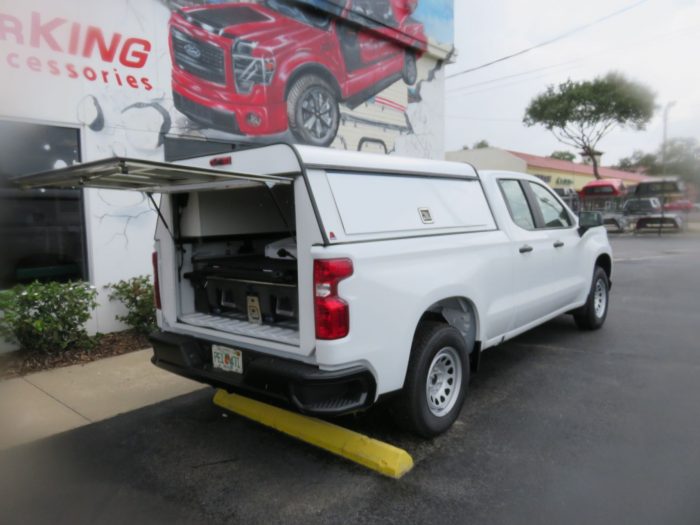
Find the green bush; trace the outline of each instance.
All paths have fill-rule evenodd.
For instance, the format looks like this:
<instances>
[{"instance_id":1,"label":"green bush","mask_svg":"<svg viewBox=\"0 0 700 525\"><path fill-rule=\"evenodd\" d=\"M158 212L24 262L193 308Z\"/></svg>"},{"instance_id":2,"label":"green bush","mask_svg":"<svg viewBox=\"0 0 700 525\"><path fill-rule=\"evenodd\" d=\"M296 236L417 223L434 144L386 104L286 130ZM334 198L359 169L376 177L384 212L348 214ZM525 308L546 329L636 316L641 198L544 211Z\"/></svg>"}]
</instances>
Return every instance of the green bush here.
<instances>
[{"instance_id":1,"label":"green bush","mask_svg":"<svg viewBox=\"0 0 700 525\"><path fill-rule=\"evenodd\" d=\"M74 347L84 348L90 346L91 340L85 329L85 324L89 319L92 311L96 306L96 292L89 284L81 282L60 283L52 282L45 283L35 282L26 286L19 286L0 294L0 309L2 313L0 320L0 332L8 342L17 342L23 350L37 350L49 353L60 352Z\"/></svg>"},{"instance_id":2,"label":"green bush","mask_svg":"<svg viewBox=\"0 0 700 525\"><path fill-rule=\"evenodd\" d=\"M123 303L127 311L126 315L122 316L116 316L116 319L126 324L141 333L148 334L156 328L156 312L154 302L154 293L153 286L148 276L139 276L126 280L122 280L115 284L110 284L106 287L113 289L109 296L109 300L117 300Z\"/></svg>"}]
</instances>

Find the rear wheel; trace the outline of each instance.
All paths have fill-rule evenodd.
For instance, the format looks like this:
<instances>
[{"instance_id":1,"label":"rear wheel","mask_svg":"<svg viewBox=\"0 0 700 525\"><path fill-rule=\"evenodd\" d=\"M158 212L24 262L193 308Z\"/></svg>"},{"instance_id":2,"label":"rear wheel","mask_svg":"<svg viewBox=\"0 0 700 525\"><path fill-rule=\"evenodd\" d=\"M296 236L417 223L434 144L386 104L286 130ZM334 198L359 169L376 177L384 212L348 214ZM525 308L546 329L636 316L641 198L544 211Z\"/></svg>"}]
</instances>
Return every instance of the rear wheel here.
<instances>
[{"instance_id":1,"label":"rear wheel","mask_svg":"<svg viewBox=\"0 0 700 525\"><path fill-rule=\"evenodd\" d=\"M456 420L464 403L469 377L469 369L468 348L460 332L447 324L435 322L426 322L420 326L414 341L403 391L394 406L397 421L402 427L423 437L430 438L445 432Z\"/></svg>"},{"instance_id":2,"label":"rear wheel","mask_svg":"<svg viewBox=\"0 0 700 525\"><path fill-rule=\"evenodd\" d=\"M296 80L289 90L287 101L287 111L290 130L299 143L317 146L329 146L336 137L340 119L339 105L334 92L330 85L323 79L315 75L305 75Z\"/></svg>"},{"instance_id":3,"label":"rear wheel","mask_svg":"<svg viewBox=\"0 0 700 525\"><path fill-rule=\"evenodd\" d=\"M596 266L593 276L591 288L585 305L579 309L574 314L574 319L578 327L583 330L596 330L603 326L607 316L609 303L609 281L605 270L599 266Z\"/></svg>"}]
</instances>

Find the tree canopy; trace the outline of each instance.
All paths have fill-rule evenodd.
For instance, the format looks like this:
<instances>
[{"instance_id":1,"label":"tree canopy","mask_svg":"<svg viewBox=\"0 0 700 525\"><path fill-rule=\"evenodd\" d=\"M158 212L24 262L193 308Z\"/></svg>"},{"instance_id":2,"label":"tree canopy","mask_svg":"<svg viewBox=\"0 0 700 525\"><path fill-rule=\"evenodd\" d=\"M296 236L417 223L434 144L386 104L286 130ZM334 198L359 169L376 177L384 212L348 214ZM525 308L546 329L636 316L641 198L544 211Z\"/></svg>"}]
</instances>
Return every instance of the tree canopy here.
<instances>
[{"instance_id":1,"label":"tree canopy","mask_svg":"<svg viewBox=\"0 0 700 525\"><path fill-rule=\"evenodd\" d=\"M553 133L560 142L580 149L582 154L591 159L596 177L600 178L598 171L597 146L601 139L616 127L629 127L639 130L644 129L656 110L655 95L647 86L631 81L616 72L589 81L576 82L569 80L557 86L549 86L546 91L535 97L527 107L523 121L528 126L541 125Z\"/></svg>"},{"instance_id":2,"label":"tree canopy","mask_svg":"<svg viewBox=\"0 0 700 525\"><path fill-rule=\"evenodd\" d=\"M656 153L646 153L640 150L635 150L631 156L622 158L619 161L614 167L621 170L632 172L643 172L647 174L655 174L658 168L658 159Z\"/></svg>"},{"instance_id":3,"label":"tree canopy","mask_svg":"<svg viewBox=\"0 0 700 525\"><path fill-rule=\"evenodd\" d=\"M671 175L678 175L690 182L700 183L700 143L696 138L687 137L669 139L665 145L665 162L664 158L664 148L663 144L656 152L648 153L637 150L629 157L621 159L616 167L628 171L642 171L650 175L660 175L664 173Z\"/></svg>"},{"instance_id":4,"label":"tree canopy","mask_svg":"<svg viewBox=\"0 0 700 525\"><path fill-rule=\"evenodd\" d=\"M576 155L572 152L563 150L555 151L550 155L550 158L554 159L567 161L572 162L576 159Z\"/></svg>"}]
</instances>

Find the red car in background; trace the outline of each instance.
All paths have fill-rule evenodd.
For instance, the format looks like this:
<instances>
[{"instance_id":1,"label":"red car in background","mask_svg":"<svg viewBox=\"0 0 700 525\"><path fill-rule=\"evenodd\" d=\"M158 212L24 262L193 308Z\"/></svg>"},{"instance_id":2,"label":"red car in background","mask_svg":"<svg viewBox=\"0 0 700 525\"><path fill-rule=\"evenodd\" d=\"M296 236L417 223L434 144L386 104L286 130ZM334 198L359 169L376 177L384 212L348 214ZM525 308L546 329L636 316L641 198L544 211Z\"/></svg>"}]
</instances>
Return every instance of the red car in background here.
<instances>
[{"instance_id":1,"label":"red car in background","mask_svg":"<svg viewBox=\"0 0 700 525\"><path fill-rule=\"evenodd\" d=\"M328 146L335 138L340 120L340 101L352 109L402 78L409 85L415 83L417 75L416 61L426 49L426 38L422 24L410 17L416 7L416 0L345 0L333 14L313 6L313 0L265 0L258 3L229 3L179 9L170 19L170 48L173 65L172 88L176 108L191 119L209 127L233 133L257 136L281 133L289 129L299 143Z\"/></svg>"},{"instance_id":2,"label":"red car in background","mask_svg":"<svg viewBox=\"0 0 700 525\"><path fill-rule=\"evenodd\" d=\"M604 225L613 227L619 231L625 231L628 225L624 212L624 206L629 194L629 188L625 186L624 182L619 179L601 179L589 182L579 192L581 200L581 209L584 211L597 211L602 213Z\"/></svg>"},{"instance_id":3,"label":"red car in background","mask_svg":"<svg viewBox=\"0 0 700 525\"><path fill-rule=\"evenodd\" d=\"M629 192L629 188L625 186L624 182L619 179L599 179L587 183L579 192L582 200L586 203L585 206L586 211L621 211L625 200Z\"/></svg>"}]
</instances>

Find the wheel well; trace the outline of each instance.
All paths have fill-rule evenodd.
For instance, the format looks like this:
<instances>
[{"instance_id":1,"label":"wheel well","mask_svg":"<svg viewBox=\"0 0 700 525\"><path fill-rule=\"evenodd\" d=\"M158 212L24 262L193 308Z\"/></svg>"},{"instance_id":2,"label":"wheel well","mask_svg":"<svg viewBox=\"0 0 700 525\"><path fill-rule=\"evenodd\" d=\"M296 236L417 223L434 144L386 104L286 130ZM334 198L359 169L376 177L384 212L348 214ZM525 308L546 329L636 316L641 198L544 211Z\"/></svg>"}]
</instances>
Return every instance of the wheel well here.
<instances>
[{"instance_id":1,"label":"wheel well","mask_svg":"<svg viewBox=\"0 0 700 525\"><path fill-rule=\"evenodd\" d=\"M478 335L478 318L477 311L474 305L470 300L463 297L452 297L437 302L432 305L423 313L416 329L417 334L422 322L427 321L433 321L446 323L458 330L464 338L470 353L470 369L474 374L478 371L481 352L480 350L481 344L477 341Z\"/></svg>"},{"instance_id":2,"label":"wheel well","mask_svg":"<svg viewBox=\"0 0 700 525\"><path fill-rule=\"evenodd\" d=\"M437 302L430 306L422 315L419 323L425 321L431 321L444 322L460 331L471 351L475 346L474 344L478 335L478 319L476 309L471 301L462 297L452 297Z\"/></svg>"},{"instance_id":3,"label":"wheel well","mask_svg":"<svg viewBox=\"0 0 700 525\"><path fill-rule=\"evenodd\" d=\"M307 64L296 69L288 79L285 90L285 101L288 97L289 91L295 82L302 76L309 74L314 74L322 78L327 81L333 90L339 102L342 98L342 94L340 88L336 79L331 72L321 65L317 64Z\"/></svg>"},{"instance_id":4,"label":"wheel well","mask_svg":"<svg viewBox=\"0 0 700 525\"><path fill-rule=\"evenodd\" d=\"M606 254L601 254L597 259L595 265L601 267L605 272L607 276L609 281L611 280L612 262L610 256Z\"/></svg>"}]
</instances>

